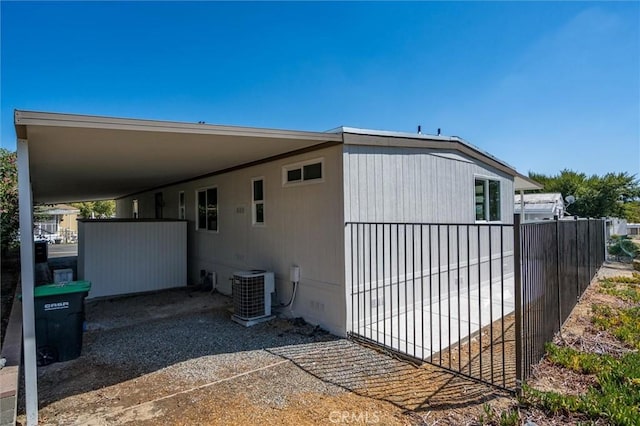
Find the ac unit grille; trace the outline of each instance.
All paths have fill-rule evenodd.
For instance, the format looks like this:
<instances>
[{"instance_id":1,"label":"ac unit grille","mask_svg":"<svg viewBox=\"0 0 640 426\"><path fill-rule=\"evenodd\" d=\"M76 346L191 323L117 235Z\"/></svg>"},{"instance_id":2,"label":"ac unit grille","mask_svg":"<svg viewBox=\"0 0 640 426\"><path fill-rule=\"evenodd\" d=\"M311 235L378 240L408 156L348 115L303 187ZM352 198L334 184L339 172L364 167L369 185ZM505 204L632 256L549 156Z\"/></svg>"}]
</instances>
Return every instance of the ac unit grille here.
<instances>
[{"instance_id":1,"label":"ac unit grille","mask_svg":"<svg viewBox=\"0 0 640 426\"><path fill-rule=\"evenodd\" d=\"M247 320L267 315L265 311L265 282L264 275L244 276L235 275L233 281L232 295L233 293L234 314L239 317Z\"/></svg>"}]
</instances>

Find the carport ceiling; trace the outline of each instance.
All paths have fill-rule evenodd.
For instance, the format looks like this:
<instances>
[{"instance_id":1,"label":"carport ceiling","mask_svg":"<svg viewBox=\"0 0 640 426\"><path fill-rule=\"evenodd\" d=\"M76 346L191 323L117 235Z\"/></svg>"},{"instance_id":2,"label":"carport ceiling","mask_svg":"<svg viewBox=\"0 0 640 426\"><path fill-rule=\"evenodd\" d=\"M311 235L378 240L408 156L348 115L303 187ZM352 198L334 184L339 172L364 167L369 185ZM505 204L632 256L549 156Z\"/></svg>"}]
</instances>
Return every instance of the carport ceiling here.
<instances>
[{"instance_id":1,"label":"carport ceiling","mask_svg":"<svg viewBox=\"0 0 640 426\"><path fill-rule=\"evenodd\" d=\"M28 141L31 177L34 202L52 203L116 198L154 188L324 144L342 142L342 134L275 130L188 123L183 123L23 111L15 111L14 119L17 137Z\"/></svg>"}]
</instances>

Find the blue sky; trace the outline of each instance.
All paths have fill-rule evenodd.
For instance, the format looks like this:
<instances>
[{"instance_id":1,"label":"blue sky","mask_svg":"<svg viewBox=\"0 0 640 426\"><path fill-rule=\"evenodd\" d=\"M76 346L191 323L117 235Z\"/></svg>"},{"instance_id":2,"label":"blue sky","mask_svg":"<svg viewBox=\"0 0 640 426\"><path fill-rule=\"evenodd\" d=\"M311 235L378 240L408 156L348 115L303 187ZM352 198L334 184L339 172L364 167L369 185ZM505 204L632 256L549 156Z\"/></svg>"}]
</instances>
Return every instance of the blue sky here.
<instances>
[{"instance_id":1,"label":"blue sky","mask_svg":"<svg viewBox=\"0 0 640 426\"><path fill-rule=\"evenodd\" d=\"M109 2L34 3L1 1L0 130L2 146L15 150L14 109L75 113L317 131L343 126L414 132L420 123L424 132L460 136L524 172L558 173L563 167L591 174L623 171L640 175L640 2L490 2L328 3Z\"/></svg>"}]
</instances>

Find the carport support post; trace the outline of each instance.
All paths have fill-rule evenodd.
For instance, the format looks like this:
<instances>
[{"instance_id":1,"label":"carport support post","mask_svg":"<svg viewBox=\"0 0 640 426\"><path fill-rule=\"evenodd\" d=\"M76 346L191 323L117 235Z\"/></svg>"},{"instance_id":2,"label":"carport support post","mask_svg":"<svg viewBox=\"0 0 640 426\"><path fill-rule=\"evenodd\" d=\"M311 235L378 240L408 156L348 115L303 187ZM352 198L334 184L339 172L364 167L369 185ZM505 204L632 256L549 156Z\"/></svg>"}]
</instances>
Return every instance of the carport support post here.
<instances>
[{"instance_id":1,"label":"carport support post","mask_svg":"<svg viewBox=\"0 0 640 426\"><path fill-rule=\"evenodd\" d=\"M20 236L21 276L22 294L23 330L26 416L27 426L38 425L37 371L35 331L34 299L35 265L34 254L32 196L29 166L29 153L27 140L17 139L17 158L18 180Z\"/></svg>"}]
</instances>

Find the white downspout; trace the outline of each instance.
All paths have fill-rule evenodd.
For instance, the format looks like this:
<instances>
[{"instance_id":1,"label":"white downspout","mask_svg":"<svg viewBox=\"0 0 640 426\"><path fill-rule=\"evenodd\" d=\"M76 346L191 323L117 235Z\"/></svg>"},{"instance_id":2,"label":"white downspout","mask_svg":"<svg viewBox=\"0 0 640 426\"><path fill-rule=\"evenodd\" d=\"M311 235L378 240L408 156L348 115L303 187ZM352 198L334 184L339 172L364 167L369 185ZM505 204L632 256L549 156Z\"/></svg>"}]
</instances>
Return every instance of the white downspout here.
<instances>
[{"instance_id":1,"label":"white downspout","mask_svg":"<svg viewBox=\"0 0 640 426\"><path fill-rule=\"evenodd\" d=\"M27 426L38 425L37 365L36 354L34 300L34 276L35 266L34 251L32 191L30 177L28 141L23 139L17 139L17 148L18 191L19 199L20 243L22 297L23 329L26 417Z\"/></svg>"}]
</instances>

